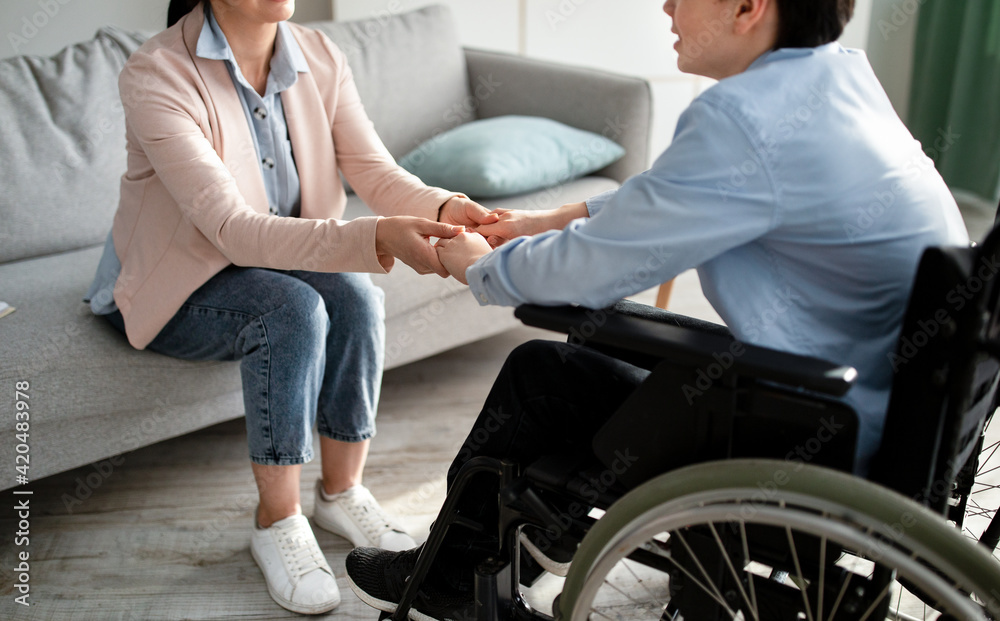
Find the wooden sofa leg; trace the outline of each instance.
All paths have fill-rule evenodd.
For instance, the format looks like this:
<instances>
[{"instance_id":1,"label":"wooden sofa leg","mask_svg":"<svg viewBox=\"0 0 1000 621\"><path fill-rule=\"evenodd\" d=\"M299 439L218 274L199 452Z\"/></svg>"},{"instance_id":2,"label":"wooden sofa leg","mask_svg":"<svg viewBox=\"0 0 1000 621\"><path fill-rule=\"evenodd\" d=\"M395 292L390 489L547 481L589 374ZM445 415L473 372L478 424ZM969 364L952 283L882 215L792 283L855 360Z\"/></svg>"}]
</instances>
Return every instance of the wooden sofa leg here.
<instances>
[{"instance_id":1,"label":"wooden sofa leg","mask_svg":"<svg viewBox=\"0 0 1000 621\"><path fill-rule=\"evenodd\" d=\"M661 309L667 309L672 291L674 281L673 279L665 283L661 284L658 290L656 302L656 306Z\"/></svg>"}]
</instances>

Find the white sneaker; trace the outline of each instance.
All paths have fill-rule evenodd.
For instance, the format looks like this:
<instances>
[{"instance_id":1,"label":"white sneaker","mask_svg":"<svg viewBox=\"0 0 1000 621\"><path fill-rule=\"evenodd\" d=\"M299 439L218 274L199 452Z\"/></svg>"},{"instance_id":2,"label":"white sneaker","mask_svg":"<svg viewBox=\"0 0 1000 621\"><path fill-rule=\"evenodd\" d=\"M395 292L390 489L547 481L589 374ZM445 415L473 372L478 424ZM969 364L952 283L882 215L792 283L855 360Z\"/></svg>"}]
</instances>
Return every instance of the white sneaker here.
<instances>
[{"instance_id":1,"label":"white sneaker","mask_svg":"<svg viewBox=\"0 0 1000 621\"><path fill-rule=\"evenodd\" d=\"M330 496L325 493L320 479L316 485L314 523L324 529L350 540L355 547L375 547L393 551L407 550L416 546L415 541L384 512L367 488L359 484L354 486L343 492Z\"/></svg>"},{"instance_id":2,"label":"white sneaker","mask_svg":"<svg viewBox=\"0 0 1000 621\"><path fill-rule=\"evenodd\" d=\"M294 612L306 614L318 614L333 610L340 602L340 593L333 574L305 516L298 514L278 521L268 528L259 528L255 516L251 542L251 553L264 575L269 594L281 606Z\"/></svg>"}]
</instances>

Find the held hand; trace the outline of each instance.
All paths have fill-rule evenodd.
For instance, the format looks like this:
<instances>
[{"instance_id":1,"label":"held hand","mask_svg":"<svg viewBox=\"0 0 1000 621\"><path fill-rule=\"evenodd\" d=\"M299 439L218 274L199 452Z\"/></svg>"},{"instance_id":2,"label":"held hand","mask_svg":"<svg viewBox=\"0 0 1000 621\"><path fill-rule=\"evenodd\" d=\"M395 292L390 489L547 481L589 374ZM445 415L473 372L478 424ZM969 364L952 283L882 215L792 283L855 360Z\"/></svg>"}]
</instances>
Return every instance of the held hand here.
<instances>
[{"instance_id":1,"label":"held hand","mask_svg":"<svg viewBox=\"0 0 1000 621\"><path fill-rule=\"evenodd\" d=\"M483 236L476 233L464 232L450 239L442 239L437 242L436 246L438 257L448 272L463 284L468 285L466 274L467 269L483 256L489 253L492 249Z\"/></svg>"},{"instance_id":2,"label":"held hand","mask_svg":"<svg viewBox=\"0 0 1000 621\"><path fill-rule=\"evenodd\" d=\"M493 212L498 215L498 221L493 224L488 224L478 227L476 231L486 239L491 247L495 248L512 239L522 236L530 236L552 228L549 222L552 218L555 210L535 211L498 209Z\"/></svg>"},{"instance_id":3,"label":"held hand","mask_svg":"<svg viewBox=\"0 0 1000 621\"><path fill-rule=\"evenodd\" d=\"M588 216L587 208L585 203L574 203L564 205L556 209L539 211L497 209L493 212L500 217L495 224L486 224L477 228L477 232L487 239L490 246L494 248L516 237L535 235L550 230L563 228L574 219Z\"/></svg>"},{"instance_id":4,"label":"held hand","mask_svg":"<svg viewBox=\"0 0 1000 621\"><path fill-rule=\"evenodd\" d=\"M483 206L465 197L453 197L442 206L439 217L440 222L461 226L474 230L480 225L496 223L500 216L486 210Z\"/></svg>"},{"instance_id":5,"label":"held hand","mask_svg":"<svg viewBox=\"0 0 1000 621\"><path fill-rule=\"evenodd\" d=\"M422 218L406 216L379 218L376 228L376 252L380 263L386 271L391 270L395 256L421 274L435 273L444 278L450 275L438 258L436 250L429 242L429 238L434 237L445 239L451 238L461 233L463 229L449 224L436 222Z\"/></svg>"}]
</instances>

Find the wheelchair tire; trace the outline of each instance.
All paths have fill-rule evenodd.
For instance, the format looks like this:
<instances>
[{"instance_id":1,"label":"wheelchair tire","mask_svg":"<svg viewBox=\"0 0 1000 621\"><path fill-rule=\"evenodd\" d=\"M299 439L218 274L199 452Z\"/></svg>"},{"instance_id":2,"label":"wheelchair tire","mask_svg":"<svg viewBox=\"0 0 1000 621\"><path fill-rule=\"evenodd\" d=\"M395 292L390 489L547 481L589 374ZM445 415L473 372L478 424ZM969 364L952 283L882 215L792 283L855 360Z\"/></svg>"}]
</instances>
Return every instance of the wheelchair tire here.
<instances>
[{"instance_id":1,"label":"wheelchair tire","mask_svg":"<svg viewBox=\"0 0 1000 621\"><path fill-rule=\"evenodd\" d=\"M621 497L590 530L579 547L554 610L557 619L682 619L693 621L745 619L749 621L901 619L915 618L972 621L1000 618L1000 564L935 513L890 490L844 473L799 463L764 460L729 460L692 466L661 475ZM900 582L920 597L908 596L910 612L902 610Z\"/></svg>"}]
</instances>

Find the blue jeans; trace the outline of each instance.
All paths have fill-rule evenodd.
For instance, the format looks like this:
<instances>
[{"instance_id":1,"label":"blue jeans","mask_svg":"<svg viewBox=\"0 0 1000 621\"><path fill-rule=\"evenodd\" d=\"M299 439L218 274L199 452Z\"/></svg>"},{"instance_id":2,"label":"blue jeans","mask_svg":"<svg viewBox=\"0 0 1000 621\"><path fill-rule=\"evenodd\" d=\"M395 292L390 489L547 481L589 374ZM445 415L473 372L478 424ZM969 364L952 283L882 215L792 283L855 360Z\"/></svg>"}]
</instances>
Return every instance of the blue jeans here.
<instances>
[{"instance_id":1,"label":"blue jeans","mask_svg":"<svg viewBox=\"0 0 1000 621\"><path fill-rule=\"evenodd\" d=\"M361 442L375 434L375 417L384 362L384 294L366 274L283 271L231 266L218 274L193 293L148 347L151 351L186 360L240 360L250 459L258 465L289 465L305 463L313 458L312 430L315 426L322 436L345 442ZM117 311L107 318L123 331L121 315Z\"/></svg>"}]
</instances>

